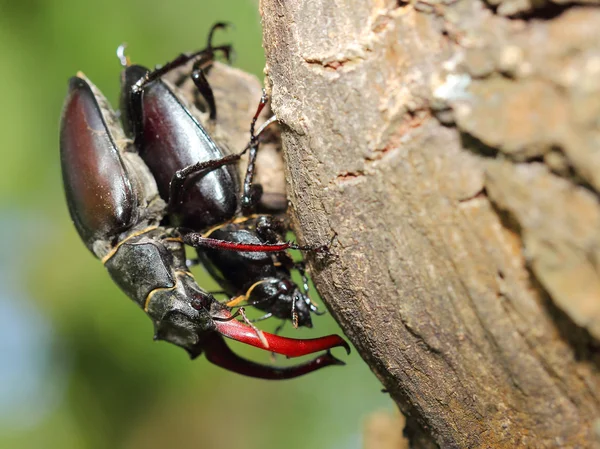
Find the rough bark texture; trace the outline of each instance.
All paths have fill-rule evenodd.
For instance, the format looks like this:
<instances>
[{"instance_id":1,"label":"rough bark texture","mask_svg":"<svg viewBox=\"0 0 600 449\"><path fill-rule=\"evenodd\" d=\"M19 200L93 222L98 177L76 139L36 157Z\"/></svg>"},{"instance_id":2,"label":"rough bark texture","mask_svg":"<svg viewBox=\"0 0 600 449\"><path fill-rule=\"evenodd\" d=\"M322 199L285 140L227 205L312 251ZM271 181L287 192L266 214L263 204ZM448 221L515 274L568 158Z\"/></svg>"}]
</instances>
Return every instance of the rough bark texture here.
<instances>
[{"instance_id":1,"label":"rough bark texture","mask_svg":"<svg viewBox=\"0 0 600 449\"><path fill-rule=\"evenodd\" d=\"M600 408L600 195L600 8L559 2L511 0L485 2L481 0L394 2L382 0L261 0L268 83L272 93L272 107L281 122L289 192L298 237L304 243L326 242L336 233L332 258L312 260L313 279L336 319L407 417L407 431L416 447L591 447L598 443Z\"/></svg>"}]
</instances>

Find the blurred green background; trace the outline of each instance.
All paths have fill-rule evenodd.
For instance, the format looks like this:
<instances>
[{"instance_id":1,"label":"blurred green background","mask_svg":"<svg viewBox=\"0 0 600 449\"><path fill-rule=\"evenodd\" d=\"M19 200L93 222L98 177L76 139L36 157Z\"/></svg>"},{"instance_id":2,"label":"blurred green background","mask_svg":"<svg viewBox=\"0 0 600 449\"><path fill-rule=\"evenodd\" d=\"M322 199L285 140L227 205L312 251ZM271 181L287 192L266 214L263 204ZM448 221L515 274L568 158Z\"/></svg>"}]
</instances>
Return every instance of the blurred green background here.
<instances>
[{"instance_id":1,"label":"blurred green background","mask_svg":"<svg viewBox=\"0 0 600 449\"><path fill-rule=\"evenodd\" d=\"M79 240L67 214L63 196L58 155L58 122L68 78L82 69L116 105L120 70L114 49L124 41L134 62L151 66L168 60L178 53L203 45L209 25L220 20L232 21L236 28L218 36L219 42L232 41L237 55L235 65L262 77L263 59L257 2L250 0L224 1L107 1L101 2L26 0L16 1L0 0L0 102L0 134L3 140L0 167L0 226L2 238L0 261L0 448L9 448L287 448L360 448L363 419L373 411L392 408L392 403L356 352L347 358L341 350L335 353L349 363L346 367L333 367L293 381L273 382L250 379L213 367L203 357L191 362L184 351L168 344L152 342L152 325L146 316L114 286L101 264L91 256ZM311 337L340 331L329 315L316 318L313 331L295 331L288 326L286 336ZM269 354L235 348L260 361L269 362Z\"/></svg>"}]
</instances>

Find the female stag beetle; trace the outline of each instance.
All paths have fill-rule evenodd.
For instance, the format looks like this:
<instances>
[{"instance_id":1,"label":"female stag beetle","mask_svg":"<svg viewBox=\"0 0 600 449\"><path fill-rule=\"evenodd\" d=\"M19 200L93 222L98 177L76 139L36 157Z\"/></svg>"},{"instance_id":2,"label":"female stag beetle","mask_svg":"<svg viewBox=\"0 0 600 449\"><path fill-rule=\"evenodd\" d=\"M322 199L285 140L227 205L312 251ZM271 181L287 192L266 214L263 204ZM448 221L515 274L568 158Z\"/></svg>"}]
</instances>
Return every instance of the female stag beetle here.
<instances>
[{"instance_id":1,"label":"female stag beetle","mask_svg":"<svg viewBox=\"0 0 600 449\"><path fill-rule=\"evenodd\" d=\"M215 29L225 27L224 23L218 23L210 30L207 49L191 55L182 55L154 72L138 65L130 65L120 46L119 56L123 66L121 106L123 125L129 137L133 139L139 154L155 177L160 195L168 204L168 217L172 226L195 231L184 232L183 241L198 250L199 259L227 293L236 298L226 304L233 306L244 302L266 312L265 317L291 318L295 326L312 326L311 313L319 313L306 293L308 288L302 265L294 263L283 250L294 246L288 243L280 243L288 229L280 221L269 216L252 217L260 201L261 187L252 183L258 144L254 129L258 117L266 103L266 95L262 97L250 127L250 143L243 152L249 150L250 154L241 200L238 195L240 181L232 164L238 161L241 154L227 154L195 116L167 82L161 80L162 76L196 57L191 76L208 107L209 126L214 127L217 111L212 90L202 69L211 63L215 52L222 51L229 58L230 46L213 47L211 41ZM298 268L303 276L304 292L291 280L290 268Z\"/></svg>"},{"instance_id":2,"label":"female stag beetle","mask_svg":"<svg viewBox=\"0 0 600 449\"><path fill-rule=\"evenodd\" d=\"M79 235L90 251L103 262L115 283L149 315L155 327L155 339L168 341L184 348L194 358L204 352L211 363L244 375L267 379L284 379L296 377L323 367L343 363L331 355L329 349L342 345L349 352L348 344L337 335L311 339L291 339L259 331L254 326L236 320L230 306L220 303L209 293L200 288L186 265L184 242L203 237L195 232L181 233L178 223L196 226L189 213L177 214L174 210L175 198L184 197L185 183L173 180L170 185L167 204L160 196L162 181L142 157L136 143L126 136L124 129L137 135L144 109L153 103L147 102L153 87L163 85L160 77L168 70L168 66L142 75L123 96L128 99L130 109L121 111L125 126L120 126L114 113L102 93L81 73L71 79L61 119L60 136L61 164L68 208ZM213 158L205 162L208 173L202 179L217 178L203 187L204 196L190 210L200 208L199 220L204 222L195 230L218 223L224 216L229 217L231 207L218 192L229 194L228 188L238 185L227 164L238 158L223 156L218 149L207 155L210 144L205 144L204 155ZM254 363L237 355L228 348L223 336L269 351L295 357L326 350L327 352L306 363L288 367L276 367ZM179 118L175 118L172 127L165 129L165 136L180 140L182 147L174 146L174 153L164 153L165 163L180 163L176 158L185 152L186 139L181 136L187 131L180 127ZM281 251L291 244L238 245L243 252L274 250ZM216 49L210 46L205 50L178 58L207 62ZM153 115L158 122L166 122L174 117ZM158 100L164 100L166 93L156 89ZM207 132L202 128L205 142L212 141ZM208 246L216 239L205 238ZM229 174L231 182L221 180ZM226 210L222 215L218 212L224 205ZM202 159L197 159L194 166L202 164ZM201 80L197 84L208 85Z\"/></svg>"}]
</instances>

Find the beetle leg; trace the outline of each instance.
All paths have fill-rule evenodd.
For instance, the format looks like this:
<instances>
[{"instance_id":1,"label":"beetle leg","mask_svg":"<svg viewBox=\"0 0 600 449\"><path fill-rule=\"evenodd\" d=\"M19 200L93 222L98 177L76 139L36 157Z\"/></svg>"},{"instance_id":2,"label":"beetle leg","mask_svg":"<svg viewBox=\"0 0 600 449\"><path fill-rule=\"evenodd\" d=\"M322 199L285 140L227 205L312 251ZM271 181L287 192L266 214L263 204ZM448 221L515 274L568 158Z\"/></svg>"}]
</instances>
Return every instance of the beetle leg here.
<instances>
[{"instance_id":1,"label":"beetle leg","mask_svg":"<svg viewBox=\"0 0 600 449\"><path fill-rule=\"evenodd\" d=\"M293 267L298 271L302 279L303 283L303 288L305 300L306 303L312 312L319 316L323 315L327 312L318 310L318 305L313 302L309 295L309 288L308 279L306 275L306 265L304 261L295 262Z\"/></svg>"},{"instance_id":2,"label":"beetle leg","mask_svg":"<svg viewBox=\"0 0 600 449\"><path fill-rule=\"evenodd\" d=\"M200 58L204 64L211 62L215 52L222 51L229 62L231 57L232 49L231 45L213 46L212 39L216 30L227 28L230 24L223 22L216 22L211 28L208 35L207 48L191 53L183 53L173 60L168 62L164 65L146 74L146 76L138 81L132 88L134 93L142 91L145 85L161 77L167 73L175 69L184 65L195 58Z\"/></svg>"},{"instance_id":3,"label":"beetle leg","mask_svg":"<svg viewBox=\"0 0 600 449\"><path fill-rule=\"evenodd\" d=\"M224 336L249 345L264 349L290 357L297 357L306 355L340 346L345 348L348 354L350 352L350 348L347 342L337 335L330 335L314 339L295 339L279 336L261 331L261 339L251 327L241 322L234 319L230 319L231 315L227 311L225 316L220 321L219 317L213 317L217 332Z\"/></svg>"},{"instance_id":4,"label":"beetle leg","mask_svg":"<svg viewBox=\"0 0 600 449\"><path fill-rule=\"evenodd\" d=\"M217 29L224 29L231 25L225 22L217 22L211 28L208 35L207 48L191 53L183 53L173 60L168 62L164 65L148 73L136 83L132 87L132 96L140 95L145 85L161 77L171 71L186 64L193 59L199 58L193 69L203 66L212 62L215 52L219 51L223 52L227 60L231 60L232 49L231 45L213 46L212 41L214 33ZM120 46L120 53L123 53L125 46ZM120 56L119 58L123 64L123 59Z\"/></svg>"},{"instance_id":5,"label":"beetle leg","mask_svg":"<svg viewBox=\"0 0 600 449\"><path fill-rule=\"evenodd\" d=\"M192 72L191 77L196 87L207 103L209 111L209 119L215 121L217 116L217 111L213 91L207 79L201 66L203 60L199 60L194 63Z\"/></svg>"},{"instance_id":6,"label":"beetle leg","mask_svg":"<svg viewBox=\"0 0 600 449\"><path fill-rule=\"evenodd\" d=\"M232 49L231 45L212 46L212 37L216 29L227 27L227 23L217 23L210 29L207 48L191 53L182 53L178 57L151 71L139 66L131 66L124 52L126 46L122 45L117 49L117 54L122 65L126 68L123 83L123 92L121 100L121 109L128 112L130 120L138 122L143 118L142 105L142 94L146 86L169 72L182 66L195 59L194 70L207 67L212 64L216 52L221 51L229 61L231 57ZM212 115L216 114L216 109L213 113L214 105L214 97L211 104L212 90L200 87L200 91L207 101ZM128 133L132 132L142 123L135 123L131 130L125 129Z\"/></svg>"},{"instance_id":7,"label":"beetle leg","mask_svg":"<svg viewBox=\"0 0 600 449\"><path fill-rule=\"evenodd\" d=\"M307 296L309 292L309 288L308 279L306 275L306 268L304 260L299 262L295 262L293 268L295 268L301 276L303 284L303 291Z\"/></svg>"},{"instance_id":8,"label":"beetle leg","mask_svg":"<svg viewBox=\"0 0 600 449\"><path fill-rule=\"evenodd\" d=\"M233 242L205 237L201 233L189 232L183 235L182 239L185 244L198 248L202 247L242 252L279 252L291 249L304 251L327 252L328 245L309 245L303 246L295 244L291 242L265 243L256 244Z\"/></svg>"},{"instance_id":9,"label":"beetle leg","mask_svg":"<svg viewBox=\"0 0 600 449\"><path fill-rule=\"evenodd\" d=\"M256 123L260 114L268 102L268 97L264 89L258 106L254 116L253 116L250 127L250 148L248 160L248 164L244 181L243 192L241 199L241 208L242 214L247 216L253 213L260 199L255 193L253 187L253 179L255 171L255 166L258 149L258 138L255 132Z\"/></svg>"},{"instance_id":10,"label":"beetle leg","mask_svg":"<svg viewBox=\"0 0 600 449\"><path fill-rule=\"evenodd\" d=\"M213 48L212 41L214 34L214 32L218 29L226 29L232 27L232 24L228 22L218 22L214 24L213 24L209 32L207 40L207 48Z\"/></svg>"},{"instance_id":11,"label":"beetle leg","mask_svg":"<svg viewBox=\"0 0 600 449\"><path fill-rule=\"evenodd\" d=\"M203 64L205 64L213 58L215 52L220 51L224 53L227 59L231 53L232 49L231 45L223 45L204 49L191 53L183 53L174 59L168 62L162 66L154 70L149 72L136 83L132 87L132 95L140 95L146 85L160 78L169 72L188 63L190 61L199 57L203 60Z\"/></svg>"},{"instance_id":12,"label":"beetle leg","mask_svg":"<svg viewBox=\"0 0 600 449\"><path fill-rule=\"evenodd\" d=\"M172 211L179 205L181 193L186 179L203 171L211 171L238 161L243 153L238 153L225 156L220 159L216 159L197 163L186 167L176 172L172 177L169 188L169 200L167 210Z\"/></svg>"},{"instance_id":13,"label":"beetle leg","mask_svg":"<svg viewBox=\"0 0 600 449\"><path fill-rule=\"evenodd\" d=\"M194 176L203 171L211 171L222 167L225 165L237 162L251 147L251 141L242 151L236 154L231 154L221 158L197 163L186 167L176 172L172 177L169 188L169 194L168 211L173 211L180 202L180 197L185 182L189 177ZM276 120L275 115L261 126L257 133L257 140L261 133L272 123Z\"/></svg>"},{"instance_id":14,"label":"beetle leg","mask_svg":"<svg viewBox=\"0 0 600 449\"><path fill-rule=\"evenodd\" d=\"M333 356L329 351L305 363L287 367L278 367L260 364L248 360L239 356L232 351L221 337L214 335L203 347L207 360L216 365L239 374L251 377L273 380L281 380L294 378L317 370L324 367L334 365L342 365L346 364Z\"/></svg>"},{"instance_id":15,"label":"beetle leg","mask_svg":"<svg viewBox=\"0 0 600 449\"><path fill-rule=\"evenodd\" d=\"M218 29L224 29L231 26L231 24L224 22L219 22L214 24L209 32L207 43L207 48L208 52L205 56L201 56L194 64L192 70L191 77L197 89L207 102L209 109L209 117L211 120L215 120L217 115L214 95L211 87L207 80L203 70L207 64L211 64L212 62L214 51L209 51L215 48L222 50L228 62L231 62L232 47L227 45L219 47L213 47L212 42L214 32Z\"/></svg>"},{"instance_id":16,"label":"beetle leg","mask_svg":"<svg viewBox=\"0 0 600 449\"><path fill-rule=\"evenodd\" d=\"M266 320L272 317L273 315L272 313L268 313L266 314L261 316L257 318L252 319L251 322L257 322L261 321Z\"/></svg>"}]
</instances>

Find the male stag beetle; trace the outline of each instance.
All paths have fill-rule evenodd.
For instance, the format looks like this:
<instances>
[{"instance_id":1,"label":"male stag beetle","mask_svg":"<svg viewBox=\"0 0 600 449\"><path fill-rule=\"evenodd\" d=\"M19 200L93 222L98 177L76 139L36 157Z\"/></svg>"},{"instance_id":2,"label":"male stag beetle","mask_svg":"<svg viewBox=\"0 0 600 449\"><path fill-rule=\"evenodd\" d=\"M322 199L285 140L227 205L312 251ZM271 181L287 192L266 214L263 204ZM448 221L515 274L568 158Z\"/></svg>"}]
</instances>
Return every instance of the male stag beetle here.
<instances>
[{"instance_id":1,"label":"male stag beetle","mask_svg":"<svg viewBox=\"0 0 600 449\"><path fill-rule=\"evenodd\" d=\"M230 190L237 187L237 176L228 164L239 159L239 155L224 155L202 126L192 131L201 135L200 151L186 134L191 129L181 125L191 116L170 90L163 90L161 76L173 67L195 59L199 87L208 85L200 69L211 60L217 47L211 47L209 38L209 48L193 54L182 55L174 62L152 72L125 71L124 96L127 106L121 110L123 128L102 93L81 72L71 79L61 119L60 136L61 164L68 208L79 235L90 251L103 262L115 283L149 315L155 327L155 339L168 341L184 348L194 358L204 352L211 363L244 375L267 379L289 379L330 365L343 364L328 351L341 345L349 351L347 343L336 334L314 339L291 339L260 331L248 322L237 321L231 306L218 302L213 295L199 287L186 264L184 242L205 246L248 252L282 251L292 246L288 243L255 243L224 242L192 232L181 232L180 225L191 226L195 230L222 223L235 214L237 199L230 205ZM202 172L201 195L187 202L186 176L175 175L166 186L168 194L164 194L165 182L160 176L163 171L143 159L137 137L146 126L145 118L165 126L161 139L163 163L185 174ZM291 358L323 351L327 352L305 363L288 367L276 367L252 362L237 355L228 348L223 336ZM152 106L163 101L172 103L168 112L152 113ZM191 165L179 170L178 164L191 154L195 159ZM164 146L166 139L173 139L171 150ZM144 151L151 147L146 139L142 141ZM210 93L201 90L210 106ZM126 132L136 136L135 143L126 136ZM156 161L161 161L161 155L154 155ZM160 197L168 198L168 204ZM258 143L253 141L247 148Z\"/></svg>"},{"instance_id":2,"label":"male stag beetle","mask_svg":"<svg viewBox=\"0 0 600 449\"><path fill-rule=\"evenodd\" d=\"M155 177L160 195L168 204L168 215L171 225L194 230L183 234L183 241L198 250L199 259L228 295L236 298L226 304L232 307L244 302L266 312L265 318L271 316L292 320L295 326L312 326L311 313L319 313L306 293L308 288L302 265L293 262L283 250L293 245L276 243L284 238L287 229L280 220L267 216L254 217L262 190L260 186L252 183L258 144L254 129L258 117L266 102L266 95L262 99L250 126L250 156L241 199L238 201L239 181L237 172L231 164L239 159L240 154L228 154L215 141L168 84L159 78L166 73L189 62L189 55L183 55L154 72L137 65L130 65L120 47L119 55L123 66L121 108L123 125L129 137L133 139L139 154ZM213 30L226 26L219 22L210 30L207 48L198 54L192 72L192 78L208 106L210 126L217 119L217 111L212 90L201 68L211 63L215 51L223 51L228 58L230 46L212 47ZM292 281L290 272L291 268L299 268L303 278L304 292Z\"/></svg>"}]
</instances>

